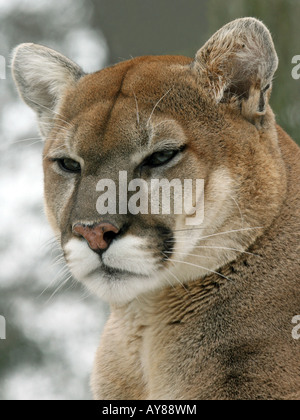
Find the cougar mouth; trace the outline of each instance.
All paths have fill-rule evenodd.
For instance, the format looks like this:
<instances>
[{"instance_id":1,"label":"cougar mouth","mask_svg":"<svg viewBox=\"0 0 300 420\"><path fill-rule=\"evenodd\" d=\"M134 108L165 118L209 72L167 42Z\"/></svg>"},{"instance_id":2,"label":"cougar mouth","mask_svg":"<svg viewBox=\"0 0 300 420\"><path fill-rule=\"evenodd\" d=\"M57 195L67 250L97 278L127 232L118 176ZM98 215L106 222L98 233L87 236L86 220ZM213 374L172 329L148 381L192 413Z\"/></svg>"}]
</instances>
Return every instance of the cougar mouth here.
<instances>
[{"instance_id":1,"label":"cougar mouth","mask_svg":"<svg viewBox=\"0 0 300 420\"><path fill-rule=\"evenodd\" d=\"M105 264L102 264L100 268L91 273L91 275L99 274L102 275L104 274L105 276L110 277L110 280L118 280L122 277L136 277L134 278L141 277L149 277L148 275L142 274L138 274L134 272L119 268L112 267Z\"/></svg>"}]
</instances>

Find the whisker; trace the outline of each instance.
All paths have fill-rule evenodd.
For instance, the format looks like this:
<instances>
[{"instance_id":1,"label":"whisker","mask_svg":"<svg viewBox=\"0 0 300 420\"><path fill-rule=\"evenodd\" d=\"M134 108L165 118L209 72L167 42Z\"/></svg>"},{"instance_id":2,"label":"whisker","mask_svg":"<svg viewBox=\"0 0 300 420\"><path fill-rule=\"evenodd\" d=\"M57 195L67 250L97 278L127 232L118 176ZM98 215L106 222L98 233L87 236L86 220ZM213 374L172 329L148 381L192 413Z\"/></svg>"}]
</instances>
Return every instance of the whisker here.
<instances>
[{"instance_id":1,"label":"whisker","mask_svg":"<svg viewBox=\"0 0 300 420\"><path fill-rule=\"evenodd\" d=\"M65 262L65 258L64 255L58 255L53 261L53 266L55 266Z\"/></svg>"},{"instance_id":2,"label":"whisker","mask_svg":"<svg viewBox=\"0 0 300 420\"><path fill-rule=\"evenodd\" d=\"M158 123L154 125L153 126L154 130L155 129L159 126L167 122L171 122L174 123L174 120L168 119L169 120L165 120Z\"/></svg>"},{"instance_id":3,"label":"whisker","mask_svg":"<svg viewBox=\"0 0 300 420\"><path fill-rule=\"evenodd\" d=\"M189 256L202 258L209 259L217 259L217 257L207 256L203 255L193 254L183 252L173 251L165 251L166 254L175 254Z\"/></svg>"},{"instance_id":4,"label":"whisker","mask_svg":"<svg viewBox=\"0 0 300 420\"><path fill-rule=\"evenodd\" d=\"M54 125L52 121L52 123L41 121L41 119L46 118L47 117L40 117L42 118L39 120L39 124L50 128L54 128ZM68 128L55 124L55 128L56 128L61 131L65 132L67 134L71 133L70 132L70 128Z\"/></svg>"},{"instance_id":5,"label":"whisker","mask_svg":"<svg viewBox=\"0 0 300 420\"><path fill-rule=\"evenodd\" d=\"M239 211L242 223L242 228L244 228L244 218L239 204L235 198L233 196L229 195L232 200L233 200L237 207Z\"/></svg>"},{"instance_id":6,"label":"whisker","mask_svg":"<svg viewBox=\"0 0 300 420\"><path fill-rule=\"evenodd\" d=\"M233 248L228 247L210 246L194 246L194 248L208 249L212 249L227 250L233 251L237 252L254 256L258 256L260 255L249 252L240 250ZM180 242L186 242L184 241L177 241ZM190 254L185 254L188 255ZM174 249L176 249L175 247ZM171 251L170 253L172 253Z\"/></svg>"},{"instance_id":7,"label":"whisker","mask_svg":"<svg viewBox=\"0 0 300 420\"><path fill-rule=\"evenodd\" d=\"M56 238L52 237L49 238L43 242L41 246L43 247L47 247L51 246L51 247L55 245L58 245Z\"/></svg>"},{"instance_id":8,"label":"whisker","mask_svg":"<svg viewBox=\"0 0 300 420\"><path fill-rule=\"evenodd\" d=\"M134 96L136 106L137 122L138 127L140 124L140 119L139 108L137 98L134 92L135 91L132 91Z\"/></svg>"},{"instance_id":9,"label":"whisker","mask_svg":"<svg viewBox=\"0 0 300 420\"><path fill-rule=\"evenodd\" d=\"M160 103L170 92L173 88L170 88L157 102L154 107L147 122L147 125L145 126L149 127L151 120L156 109Z\"/></svg>"},{"instance_id":10,"label":"whisker","mask_svg":"<svg viewBox=\"0 0 300 420\"><path fill-rule=\"evenodd\" d=\"M254 227L252 228L244 228L238 229L222 232L217 233L201 237L198 238L198 240L206 239L212 237L222 235L239 232L245 231L249 231L259 229L263 229L263 227ZM174 232L192 231L197 230L204 229L202 228L195 228L191 229L184 229L174 230ZM175 239L173 240L166 241L168 242L172 242L176 241ZM187 239L192 239L189 237L187 237ZM196 237L195 239L197 239Z\"/></svg>"},{"instance_id":11,"label":"whisker","mask_svg":"<svg viewBox=\"0 0 300 420\"><path fill-rule=\"evenodd\" d=\"M30 142L28 141L37 140L25 146L26 147L30 147L34 145L39 143L44 144L44 140L40 137L31 137L33 138L28 138L15 141L8 144L4 147L0 147L0 150L10 148L8 147L12 147L21 143ZM55 138L51 138L51 137L47 139L50 141L54 141L57 139Z\"/></svg>"},{"instance_id":12,"label":"whisker","mask_svg":"<svg viewBox=\"0 0 300 420\"><path fill-rule=\"evenodd\" d=\"M55 290L51 295L46 302L46 304L50 302L53 297L58 293L58 291L62 289L62 287L64 287L67 282L72 278L72 275L69 275Z\"/></svg>"},{"instance_id":13,"label":"whisker","mask_svg":"<svg viewBox=\"0 0 300 420\"><path fill-rule=\"evenodd\" d=\"M31 143L23 147L27 148L30 147L31 147L36 144L41 143L43 144L43 141L42 140L38 140L36 141Z\"/></svg>"},{"instance_id":14,"label":"whisker","mask_svg":"<svg viewBox=\"0 0 300 420\"><path fill-rule=\"evenodd\" d=\"M60 276L68 274L68 270L67 267L63 267L56 275L51 281L43 290L37 297L38 298L42 297L42 295L54 285L58 280ZM52 298L52 295L51 296Z\"/></svg>"},{"instance_id":15,"label":"whisker","mask_svg":"<svg viewBox=\"0 0 300 420\"><path fill-rule=\"evenodd\" d=\"M164 277L169 284L176 293L177 294L179 295L175 287L170 281L166 274L167 273L162 273ZM173 275L167 267L165 267L170 273L171 274Z\"/></svg>"},{"instance_id":16,"label":"whisker","mask_svg":"<svg viewBox=\"0 0 300 420\"><path fill-rule=\"evenodd\" d=\"M15 141L10 143L9 145L12 145L21 143L34 140L40 140L43 144L43 139L42 141L41 137L31 137L33 138L28 138Z\"/></svg>"},{"instance_id":17,"label":"whisker","mask_svg":"<svg viewBox=\"0 0 300 420\"><path fill-rule=\"evenodd\" d=\"M55 147L46 155L43 157L48 157L50 153L57 152L62 151L60 150L65 150L66 148L64 144L60 144L62 145Z\"/></svg>"},{"instance_id":18,"label":"whisker","mask_svg":"<svg viewBox=\"0 0 300 420\"><path fill-rule=\"evenodd\" d=\"M39 118L39 122L41 120L47 120L51 121L49 123L45 122L42 122L42 124L47 124L52 125L52 124L54 120L57 121L63 122L65 124L69 125L70 129L72 127L73 129L74 125L73 124L68 122L63 119L60 118L56 116L53 118L45 116ZM61 129L65 129L67 131L68 129L66 127L62 126L60 126Z\"/></svg>"},{"instance_id":19,"label":"whisker","mask_svg":"<svg viewBox=\"0 0 300 420\"><path fill-rule=\"evenodd\" d=\"M93 293L87 289L83 290L82 288L83 292L81 296L78 300L75 301L79 303L86 301L85 300L87 299L93 295Z\"/></svg>"},{"instance_id":20,"label":"whisker","mask_svg":"<svg viewBox=\"0 0 300 420\"><path fill-rule=\"evenodd\" d=\"M183 261L172 259L173 262L175 262L188 265L203 269L204 270L220 276L225 279L230 280L228 281L233 281L233 280L225 276L220 273L202 266L200 265L195 264Z\"/></svg>"},{"instance_id":21,"label":"whisker","mask_svg":"<svg viewBox=\"0 0 300 420\"><path fill-rule=\"evenodd\" d=\"M51 152L54 152L62 150L66 148L65 145L66 144L62 144L60 145L59 145L51 149Z\"/></svg>"},{"instance_id":22,"label":"whisker","mask_svg":"<svg viewBox=\"0 0 300 420\"><path fill-rule=\"evenodd\" d=\"M26 96L26 100L27 99L34 104L47 110L48 111L49 111L55 115L57 115L61 117L66 118L63 115L49 108L44 105L41 104L34 101L30 98ZM73 125L68 122L64 120L61 121L63 121L71 126Z\"/></svg>"},{"instance_id":23,"label":"whisker","mask_svg":"<svg viewBox=\"0 0 300 420\"><path fill-rule=\"evenodd\" d=\"M52 153L58 152L61 151L65 151L66 149L65 145L62 145L58 146L50 151L49 153L43 156L43 159L46 159L52 155Z\"/></svg>"},{"instance_id":24,"label":"whisker","mask_svg":"<svg viewBox=\"0 0 300 420\"><path fill-rule=\"evenodd\" d=\"M71 286L69 286L65 289L65 293L72 290L73 289L77 286L78 283L73 277L71 273L68 279L69 282L71 279L70 285Z\"/></svg>"},{"instance_id":25,"label":"whisker","mask_svg":"<svg viewBox=\"0 0 300 420\"><path fill-rule=\"evenodd\" d=\"M260 255L246 251L241 250L234 248L228 247L210 246L195 246L195 248L204 248L213 249L228 250L237 252L245 254L250 255L257 257L261 256Z\"/></svg>"},{"instance_id":26,"label":"whisker","mask_svg":"<svg viewBox=\"0 0 300 420\"><path fill-rule=\"evenodd\" d=\"M186 292L186 293L190 295L190 293L186 288L184 285L174 273L172 273L172 271L167 267L164 268L176 279L176 280ZM175 265L171 259L167 257L163 251L162 253L167 259L167 261L169 261Z\"/></svg>"}]
</instances>

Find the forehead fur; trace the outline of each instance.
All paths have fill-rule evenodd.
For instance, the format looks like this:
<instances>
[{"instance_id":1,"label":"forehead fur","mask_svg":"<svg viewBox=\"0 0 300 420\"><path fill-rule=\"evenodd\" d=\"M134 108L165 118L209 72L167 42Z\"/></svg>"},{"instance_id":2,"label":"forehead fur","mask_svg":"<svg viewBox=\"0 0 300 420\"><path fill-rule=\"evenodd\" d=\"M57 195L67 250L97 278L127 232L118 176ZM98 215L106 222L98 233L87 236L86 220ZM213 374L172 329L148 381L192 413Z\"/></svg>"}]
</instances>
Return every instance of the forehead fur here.
<instances>
[{"instance_id":1,"label":"forehead fur","mask_svg":"<svg viewBox=\"0 0 300 420\"><path fill-rule=\"evenodd\" d=\"M180 98L177 97L177 106L172 102L172 108L179 112L181 108L178 100L185 101L192 105L194 100L199 105L198 84L189 67L192 62L189 58L177 56L163 56L159 57L151 56L147 56L130 60L105 69L93 74L83 77L74 89L71 89L66 97L60 112L70 120L74 119L80 114L87 111L92 112L93 107L100 105L106 108L106 116L108 120L115 104L120 99L130 99L137 102L140 109L153 107L165 94L167 96L163 102L166 106L170 100L180 91Z\"/></svg>"},{"instance_id":2,"label":"forehead fur","mask_svg":"<svg viewBox=\"0 0 300 420\"><path fill-rule=\"evenodd\" d=\"M136 141L146 144L151 135L149 122L173 120L178 122L180 126L185 127L188 114L190 120L200 120L209 124L213 121L216 128L222 112L212 101L208 92L202 89L191 67L192 60L190 58L174 56L147 56L126 61L82 78L75 87L71 88L65 97L59 112L70 123L75 126L73 145L78 148L84 153L85 145L84 138L94 139L88 146L89 154L99 153L100 147L103 153L116 145L120 152L123 146L128 153L131 144L135 145Z\"/></svg>"}]
</instances>

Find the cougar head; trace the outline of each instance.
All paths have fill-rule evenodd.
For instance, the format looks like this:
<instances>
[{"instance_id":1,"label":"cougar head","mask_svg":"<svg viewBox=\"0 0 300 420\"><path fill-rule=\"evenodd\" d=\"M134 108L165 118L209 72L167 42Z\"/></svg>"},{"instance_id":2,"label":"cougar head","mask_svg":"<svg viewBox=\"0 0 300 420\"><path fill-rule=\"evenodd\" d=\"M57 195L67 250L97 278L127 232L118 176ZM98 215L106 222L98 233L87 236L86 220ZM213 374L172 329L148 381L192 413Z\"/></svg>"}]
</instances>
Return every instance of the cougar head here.
<instances>
[{"instance_id":1,"label":"cougar head","mask_svg":"<svg viewBox=\"0 0 300 420\"><path fill-rule=\"evenodd\" d=\"M243 253L275 216L280 202L281 163L273 114L268 104L273 77L278 61L270 34L266 27L256 19L244 18L230 23L217 32L197 53L195 59L178 56L147 56L126 61L92 74L87 74L77 65L57 52L36 44L22 44L14 50L13 75L21 97L37 114L40 131L45 141L43 160L45 177L45 204L47 216L62 247L69 267L74 276L103 298L113 303L122 303L170 285L200 280Z\"/></svg>"}]
</instances>

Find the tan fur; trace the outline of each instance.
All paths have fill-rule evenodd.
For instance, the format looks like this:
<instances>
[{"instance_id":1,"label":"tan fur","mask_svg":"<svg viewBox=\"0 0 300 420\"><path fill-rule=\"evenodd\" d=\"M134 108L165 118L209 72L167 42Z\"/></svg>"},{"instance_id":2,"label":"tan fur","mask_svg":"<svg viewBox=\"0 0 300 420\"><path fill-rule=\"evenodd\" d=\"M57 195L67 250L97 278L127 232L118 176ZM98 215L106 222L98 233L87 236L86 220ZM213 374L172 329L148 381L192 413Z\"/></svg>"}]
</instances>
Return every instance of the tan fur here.
<instances>
[{"instance_id":1,"label":"tan fur","mask_svg":"<svg viewBox=\"0 0 300 420\"><path fill-rule=\"evenodd\" d=\"M300 344L292 338L292 318L300 312L299 264L300 202L300 152L298 147L277 124L269 104L272 80L278 61L272 40L266 27L256 19L244 18L227 24L199 50L194 61L184 57L143 57L124 62L87 76L68 60L64 63L61 55L55 60L55 52L26 44L16 50L13 63L14 78L24 100L32 92L44 101L37 109L40 125L47 106L47 122L42 131L46 139L44 157L46 210L49 220L56 233L61 232L60 241L72 274L111 304L111 314L101 339L92 376L92 389L96 399L298 399L300 390ZM171 143L174 147L187 146L176 162L161 169L142 169L139 176L148 181L156 177L205 180L205 218L201 227L186 227L186 215L99 215L96 210L97 182L105 177L116 180L119 170L127 171L130 179L136 178L138 165L161 145ZM105 220L116 226L123 232L100 258L71 232L75 223L91 224ZM38 76L38 62L43 67L48 59L60 74L69 74L57 82L36 76L34 87L30 69ZM64 174L52 159L66 156L81 164L81 174ZM129 279L116 271L114 275L105 273L106 254L108 263L133 272ZM34 58L31 63L22 64L30 51ZM59 96L53 87L61 89Z\"/></svg>"}]
</instances>

